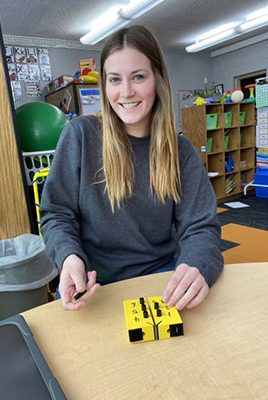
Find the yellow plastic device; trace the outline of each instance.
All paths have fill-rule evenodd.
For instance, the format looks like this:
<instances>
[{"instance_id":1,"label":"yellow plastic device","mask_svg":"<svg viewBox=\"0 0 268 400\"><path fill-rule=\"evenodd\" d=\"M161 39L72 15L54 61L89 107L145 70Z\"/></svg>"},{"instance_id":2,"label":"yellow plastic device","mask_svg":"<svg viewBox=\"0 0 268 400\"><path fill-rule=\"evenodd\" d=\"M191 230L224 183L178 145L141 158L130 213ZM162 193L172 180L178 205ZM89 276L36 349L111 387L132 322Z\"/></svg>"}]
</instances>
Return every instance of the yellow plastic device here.
<instances>
[{"instance_id":1,"label":"yellow plastic device","mask_svg":"<svg viewBox=\"0 0 268 400\"><path fill-rule=\"evenodd\" d=\"M154 332L154 322L151 315L148 304L144 298L136 298L138 299L123 300L125 318L127 326L129 338L129 342L137 342L154 340L155 335Z\"/></svg>"},{"instance_id":2,"label":"yellow plastic device","mask_svg":"<svg viewBox=\"0 0 268 400\"><path fill-rule=\"evenodd\" d=\"M159 295L153 297L149 297L147 301L144 297L123 301L125 319L130 343L135 343L139 342L169 338L183 335L183 323L178 311L175 307L176 306L168 307Z\"/></svg>"},{"instance_id":3,"label":"yellow plastic device","mask_svg":"<svg viewBox=\"0 0 268 400\"><path fill-rule=\"evenodd\" d=\"M149 306L151 310L155 324L157 328L156 331L158 335L157 339L163 339L183 335L183 323L179 313L175 306L169 307L166 304L162 299L161 296L157 296L148 298Z\"/></svg>"}]
</instances>

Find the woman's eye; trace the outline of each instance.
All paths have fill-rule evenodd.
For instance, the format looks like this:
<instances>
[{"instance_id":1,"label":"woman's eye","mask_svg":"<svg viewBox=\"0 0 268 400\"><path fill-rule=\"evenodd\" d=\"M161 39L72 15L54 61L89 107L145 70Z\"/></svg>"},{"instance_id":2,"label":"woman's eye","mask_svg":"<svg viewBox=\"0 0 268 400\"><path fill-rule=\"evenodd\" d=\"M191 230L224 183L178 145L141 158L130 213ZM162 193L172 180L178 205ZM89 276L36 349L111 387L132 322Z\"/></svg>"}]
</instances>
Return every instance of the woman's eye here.
<instances>
[{"instance_id":1,"label":"woman's eye","mask_svg":"<svg viewBox=\"0 0 268 400\"><path fill-rule=\"evenodd\" d=\"M117 83L119 80L119 78L115 77L113 77L109 79L109 82L112 83Z\"/></svg>"},{"instance_id":2,"label":"woman's eye","mask_svg":"<svg viewBox=\"0 0 268 400\"><path fill-rule=\"evenodd\" d=\"M142 75L135 75L134 78L134 80L140 80L144 79L144 76Z\"/></svg>"}]
</instances>

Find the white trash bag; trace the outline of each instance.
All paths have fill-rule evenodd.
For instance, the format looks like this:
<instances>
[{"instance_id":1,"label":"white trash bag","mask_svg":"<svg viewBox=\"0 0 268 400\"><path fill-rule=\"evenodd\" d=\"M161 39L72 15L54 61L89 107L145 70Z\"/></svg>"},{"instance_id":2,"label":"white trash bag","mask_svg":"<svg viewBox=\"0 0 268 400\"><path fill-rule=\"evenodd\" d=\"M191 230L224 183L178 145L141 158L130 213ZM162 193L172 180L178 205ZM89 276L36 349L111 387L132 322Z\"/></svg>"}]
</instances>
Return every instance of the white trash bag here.
<instances>
[{"instance_id":1,"label":"white trash bag","mask_svg":"<svg viewBox=\"0 0 268 400\"><path fill-rule=\"evenodd\" d=\"M0 241L0 292L13 291L23 291L40 288L40 287L44 286L58 275L58 269L52 266L45 253L45 245L41 236L30 234L24 234L13 238Z\"/></svg>"}]
</instances>

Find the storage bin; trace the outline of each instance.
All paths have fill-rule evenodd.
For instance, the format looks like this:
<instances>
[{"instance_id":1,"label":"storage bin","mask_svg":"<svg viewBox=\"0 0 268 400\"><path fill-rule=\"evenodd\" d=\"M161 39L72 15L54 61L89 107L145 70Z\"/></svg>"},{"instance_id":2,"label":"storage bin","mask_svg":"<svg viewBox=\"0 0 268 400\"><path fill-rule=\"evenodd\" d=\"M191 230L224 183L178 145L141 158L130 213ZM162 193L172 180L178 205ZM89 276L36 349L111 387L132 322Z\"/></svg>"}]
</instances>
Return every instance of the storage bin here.
<instances>
[{"instance_id":1,"label":"storage bin","mask_svg":"<svg viewBox=\"0 0 268 400\"><path fill-rule=\"evenodd\" d=\"M267 185L267 187L259 187L255 186L255 193L256 197L267 198L268 198L268 170L260 170L255 173L254 174L254 184L258 184Z\"/></svg>"},{"instance_id":2,"label":"storage bin","mask_svg":"<svg viewBox=\"0 0 268 400\"><path fill-rule=\"evenodd\" d=\"M207 138L207 144L206 149L207 153L210 153L212 150L213 138Z\"/></svg>"},{"instance_id":3,"label":"storage bin","mask_svg":"<svg viewBox=\"0 0 268 400\"><path fill-rule=\"evenodd\" d=\"M227 134L225 137L224 135L224 150L227 150L228 149L229 137Z\"/></svg>"},{"instance_id":4,"label":"storage bin","mask_svg":"<svg viewBox=\"0 0 268 400\"><path fill-rule=\"evenodd\" d=\"M227 128L231 126L232 124L232 116L233 116L231 111L229 112L225 112L224 115L224 128Z\"/></svg>"},{"instance_id":5,"label":"storage bin","mask_svg":"<svg viewBox=\"0 0 268 400\"><path fill-rule=\"evenodd\" d=\"M209 129L213 129L217 128L218 116L218 114L216 113L214 114L206 114L206 128Z\"/></svg>"},{"instance_id":6,"label":"storage bin","mask_svg":"<svg viewBox=\"0 0 268 400\"><path fill-rule=\"evenodd\" d=\"M32 183L35 174L39 169L48 168L52 165L53 158L54 156L55 150L48 150L50 151L30 152L26 152L22 153L25 171L26 175L27 183L30 186ZM44 179L45 178L39 178L39 182L41 183Z\"/></svg>"},{"instance_id":7,"label":"storage bin","mask_svg":"<svg viewBox=\"0 0 268 400\"><path fill-rule=\"evenodd\" d=\"M245 124L245 120L246 112L240 112L239 117L239 123L240 125L244 125Z\"/></svg>"}]
</instances>

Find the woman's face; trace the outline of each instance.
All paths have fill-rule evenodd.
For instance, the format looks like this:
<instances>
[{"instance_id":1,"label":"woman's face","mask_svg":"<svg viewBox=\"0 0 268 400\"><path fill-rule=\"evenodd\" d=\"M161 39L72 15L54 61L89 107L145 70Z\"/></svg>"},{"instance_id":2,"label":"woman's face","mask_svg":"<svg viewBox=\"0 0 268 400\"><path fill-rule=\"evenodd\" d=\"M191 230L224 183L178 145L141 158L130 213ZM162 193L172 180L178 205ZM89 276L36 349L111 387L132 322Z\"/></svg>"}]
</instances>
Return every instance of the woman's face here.
<instances>
[{"instance_id":1,"label":"woman's face","mask_svg":"<svg viewBox=\"0 0 268 400\"><path fill-rule=\"evenodd\" d=\"M141 137L149 135L151 110L154 103L156 94L154 73L153 73L150 60L144 54L133 48L129 47L124 47L123 49L115 51L107 59L104 66L106 71L106 94L111 106L120 119L123 121L127 133L133 136Z\"/></svg>"}]
</instances>

